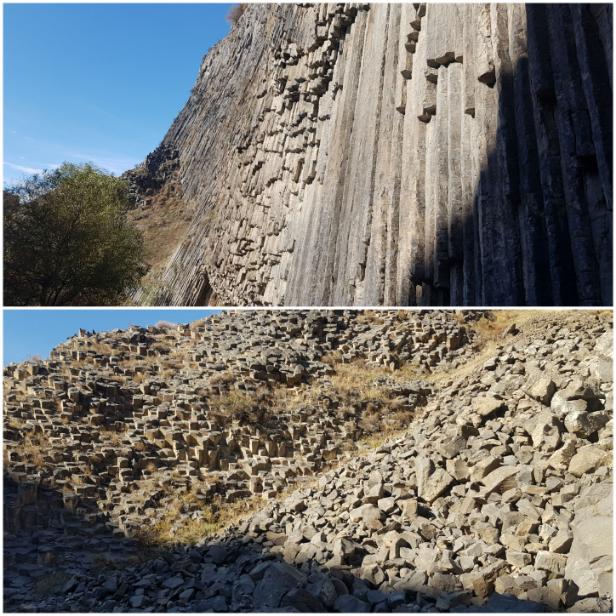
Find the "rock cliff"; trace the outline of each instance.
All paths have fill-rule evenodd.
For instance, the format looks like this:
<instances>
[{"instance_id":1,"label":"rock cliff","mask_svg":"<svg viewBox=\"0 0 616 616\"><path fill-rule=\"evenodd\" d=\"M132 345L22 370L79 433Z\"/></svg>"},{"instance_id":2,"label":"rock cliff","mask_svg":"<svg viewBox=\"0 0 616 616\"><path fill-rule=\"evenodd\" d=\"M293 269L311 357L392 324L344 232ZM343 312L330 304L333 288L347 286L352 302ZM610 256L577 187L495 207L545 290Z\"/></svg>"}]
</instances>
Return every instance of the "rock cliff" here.
<instances>
[{"instance_id":1,"label":"rock cliff","mask_svg":"<svg viewBox=\"0 0 616 616\"><path fill-rule=\"evenodd\" d=\"M609 305L612 291L612 13L610 5L364 4L248 5L231 33L205 56L191 96L160 145L144 165L131 172L147 226L148 209L170 184L193 216L179 241L167 247L165 272L136 297L140 302L170 304L269 305Z\"/></svg>"},{"instance_id":2,"label":"rock cliff","mask_svg":"<svg viewBox=\"0 0 616 616\"><path fill-rule=\"evenodd\" d=\"M534 610L610 611L612 594L613 387L611 369L612 329L610 313L593 312L477 314L446 312L250 312L226 313L189 326L140 328L96 334L83 331L55 349L49 360L12 365L4 373L4 516L5 608L10 611L337 611L341 612L524 611Z\"/></svg>"}]
</instances>

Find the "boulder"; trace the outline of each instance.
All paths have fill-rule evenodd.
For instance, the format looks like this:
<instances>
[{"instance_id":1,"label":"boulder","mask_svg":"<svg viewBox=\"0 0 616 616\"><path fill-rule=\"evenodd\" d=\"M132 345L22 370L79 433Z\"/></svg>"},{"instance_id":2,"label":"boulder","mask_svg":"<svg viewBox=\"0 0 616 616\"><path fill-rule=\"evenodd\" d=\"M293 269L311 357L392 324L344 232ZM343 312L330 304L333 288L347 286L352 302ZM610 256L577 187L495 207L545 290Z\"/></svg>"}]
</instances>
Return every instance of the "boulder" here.
<instances>
[{"instance_id":1,"label":"boulder","mask_svg":"<svg viewBox=\"0 0 616 616\"><path fill-rule=\"evenodd\" d=\"M569 472L578 477L595 470L609 459L609 455L601 446L591 444L580 448L572 458L569 464Z\"/></svg>"},{"instance_id":2,"label":"boulder","mask_svg":"<svg viewBox=\"0 0 616 616\"><path fill-rule=\"evenodd\" d=\"M415 463L418 491L418 495L428 503L432 502L446 491L455 481L453 477L443 469L439 467L435 468L434 463L430 460L424 457L418 457Z\"/></svg>"},{"instance_id":3,"label":"boulder","mask_svg":"<svg viewBox=\"0 0 616 616\"><path fill-rule=\"evenodd\" d=\"M485 492L488 494L495 491L502 493L513 488L518 484L515 478L519 470L518 466L503 466L493 471L486 476L481 481L485 488Z\"/></svg>"},{"instance_id":4,"label":"boulder","mask_svg":"<svg viewBox=\"0 0 616 616\"><path fill-rule=\"evenodd\" d=\"M279 607L283 596L290 591L298 588L304 583L306 579L305 575L293 567L284 563L276 562L268 565L261 580L256 586L253 597L254 597L255 607L261 609Z\"/></svg>"},{"instance_id":5,"label":"boulder","mask_svg":"<svg viewBox=\"0 0 616 616\"><path fill-rule=\"evenodd\" d=\"M472 405L473 411L485 419L488 418L505 407L505 402L501 399L496 398L492 396L481 396L474 400Z\"/></svg>"},{"instance_id":6,"label":"boulder","mask_svg":"<svg viewBox=\"0 0 616 616\"><path fill-rule=\"evenodd\" d=\"M613 532L612 483L592 485L581 493L575 509L572 526L573 538L564 574L565 579L574 582L578 589L577 593L579 597L586 597L595 593L604 598L612 592Z\"/></svg>"},{"instance_id":7,"label":"boulder","mask_svg":"<svg viewBox=\"0 0 616 616\"><path fill-rule=\"evenodd\" d=\"M547 451L553 451L561 444L561 436L562 424L554 415L551 411L543 411L534 419L531 436L534 447L540 447Z\"/></svg>"},{"instance_id":8,"label":"boulder","mask_svg":"<svg viewBox=\"0 0 616 616\"><path fill-rule=\"evenodd\" d=\"M371 503L367 503L355 509L350 512L350 519L355 522L360 521L368 528L377 530L383 527L382 519L383 521L384 513L380 509Z\"/></svg>"},{"instance_id":9,"label":"boulder","mask_svg":"<svg viewBox=\"0 0 616 616\"><path fill-rule=\"evenodd\" d=\"M535 561L535 566L537 569L546 571L552 574L560 576L564 573L567 561L567 556L560 554L552 553L548 551L540 551L536 554Z\"/></svg>"},{"instance_id":10,"label":"boulder","mask_svg":"<svg viewBox=\"0 0 616 616\"><path fill-rule=\"evenodd\" d=\"M346 613L359 613L370 612L370 604L350 594L338 596L335 602L334 607L336 611Z\"/></svg>"},{"instance_id":11,"label":"boulder","mask_svg":"<svg viewBox=\"0 0 616 616\"><path fill-rule=\"evenodd\" d=\"M528 382L525 389L526 393L532 398L540 402L545 406L549 406L553 395L556 391L556 385L551 377L546 374L536 373Z\"/></svg>"}]
</instances>

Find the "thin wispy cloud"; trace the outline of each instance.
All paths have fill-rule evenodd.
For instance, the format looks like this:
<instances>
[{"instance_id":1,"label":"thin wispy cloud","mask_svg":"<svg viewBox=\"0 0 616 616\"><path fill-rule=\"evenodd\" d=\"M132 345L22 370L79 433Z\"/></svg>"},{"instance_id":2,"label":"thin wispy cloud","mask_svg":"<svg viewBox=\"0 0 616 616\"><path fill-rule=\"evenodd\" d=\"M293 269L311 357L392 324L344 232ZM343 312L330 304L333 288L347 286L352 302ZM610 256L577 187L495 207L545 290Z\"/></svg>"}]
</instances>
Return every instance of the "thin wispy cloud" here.
<instances>
[{"instance_id":1,"label":"thin wispy cloud","mask_svg":"<svg viewBox=\"0 0 616 616\"><path fill-rule=\"evenodd\" d=\"M38 167L33 167L21 165L5 161L4 164L13 170L28 174L39 174L43 172L43 169Z\"/></svg>"},{"instance_id":2,"label":"thin wispy cloud","mask_svg":"<svg viewBox=\"0 0 616 616\"><path fill-rule=\"evenodd\" d=\"M67 158L73 161L88 162L92 163L98 167L114 174L120 174L131 168L136 166L140 161L130 157L78 152L67 152Z\"/></svg>"},{"instance_id":3,"label":"thin wispy cloud","mask_svg":"<svg viewBox=\"0 0 616 616\"><path fill-rule=\"evenodd\" d=\"M5 171L3 179L3 183L4 187L10 187L23 181L26 176L37 175L41 174L45 171L50 171L56 169L60 166L58 163L41 163L19 164L8 161L4 161L4 165Z\"/></svg>"}]
</instances>

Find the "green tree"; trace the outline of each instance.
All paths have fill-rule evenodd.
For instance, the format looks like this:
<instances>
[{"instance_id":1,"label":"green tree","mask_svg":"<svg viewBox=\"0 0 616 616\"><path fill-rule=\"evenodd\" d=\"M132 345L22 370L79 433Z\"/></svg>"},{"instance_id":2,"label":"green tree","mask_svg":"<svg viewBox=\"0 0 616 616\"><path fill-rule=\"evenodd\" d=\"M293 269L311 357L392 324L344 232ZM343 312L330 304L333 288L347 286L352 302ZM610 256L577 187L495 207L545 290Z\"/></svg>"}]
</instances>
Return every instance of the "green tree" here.
<instances>
[{"instance_id":1,"label":"green tree","mask_svg":"<svg viewBox=\"0 0 616 616\"><path fill-rule=\"evenodd\" d=\"M105 305L122 303L146 271L143 258L143 242L140 233L127 223L125 213L129 200L127 184L124 180L107 174L89 164L81 166L66 163L56 170L33 176L4 192L4 301L6 305Z\"/></svg>"}]
</instances>

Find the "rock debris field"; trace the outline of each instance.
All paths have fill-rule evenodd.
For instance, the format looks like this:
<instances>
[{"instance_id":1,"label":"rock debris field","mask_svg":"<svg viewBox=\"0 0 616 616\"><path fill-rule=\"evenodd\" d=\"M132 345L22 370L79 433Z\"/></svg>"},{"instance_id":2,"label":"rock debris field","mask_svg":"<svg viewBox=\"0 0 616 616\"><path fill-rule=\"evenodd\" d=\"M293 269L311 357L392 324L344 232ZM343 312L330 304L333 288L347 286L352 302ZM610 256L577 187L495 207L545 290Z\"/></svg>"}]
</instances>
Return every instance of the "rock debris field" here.
<instances>
[{"instance_id":1,"label":"rock debris field","mask_svg":"<svg viewBox=\"0 0 616 616\"><path fill-rule=\"evenodd\" d=\"M49 358L6 367L4 387L4 608L8 611L397 611L610 611L612 607L612 322L608 312L312 311L226 311L198 322L100 333L82 331L54 349Z\"/></svg>"}]
</instances>

